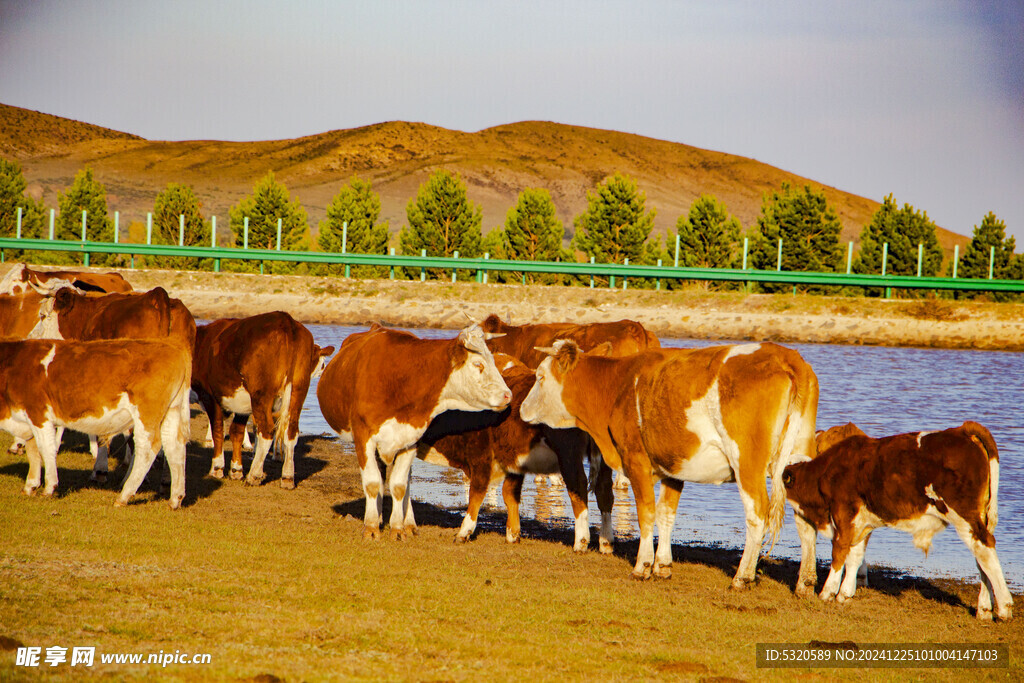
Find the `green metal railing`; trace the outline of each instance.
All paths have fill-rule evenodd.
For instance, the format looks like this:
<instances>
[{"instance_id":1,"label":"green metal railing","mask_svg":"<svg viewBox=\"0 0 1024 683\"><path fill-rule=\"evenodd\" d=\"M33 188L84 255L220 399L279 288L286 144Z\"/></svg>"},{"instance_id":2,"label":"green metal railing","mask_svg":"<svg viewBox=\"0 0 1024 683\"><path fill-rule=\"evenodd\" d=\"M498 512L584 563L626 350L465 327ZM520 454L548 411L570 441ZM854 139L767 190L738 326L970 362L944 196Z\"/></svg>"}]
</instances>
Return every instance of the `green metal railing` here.
<instances>
[{"instance_id":1,"label":"green metal railing","mask_svg":"<svg viewBox=\"0 0 1024 683\"><path fill-rule=\"evenodd\" d=\"M563 274L591 278L591 288L595 276L608 277L612 288L617 279L625 289L629 278L655 279L660 289L660 280L671 279L710 281L775 283L795 286L806 285L1005 292L1024 292L1024 280L971 279L942 277L802 272L772 270L694 268L671 266L649 266L625 264L515 261L489 258L457 258L430 256L386 255L245 248L168 245L16 238L0 238L0 256L4 249L71 252L81 253L87 266L90 254L146 255L214 259L214 271L219 271L222 260L300 262L316 264L367 265L390 267L390 278L395 279L395 267L419 270L421 279L425 279L426 269L452 270L453 278L458 270L474 273L476 282L487 282L486 274L494 271Z\"/></svg>"},{"instance_id":2,"label":"green metal railing","mask_svg":"<svg viewBox=\"0 0 1024 683\"><path fill-rule=\"evenodd\" d=\"M524 261L478 258L441 257L427 256L424 249L419 256L395 255L393 248L388 255L346 253L348 223L343 224L342 249L341 253L282 250L282 220L278 218L276 249L248 248L249 218L243 221L243 249L217 246L216 216L211 218L210 247L184 245L184 214L179 219L179 245L152 245L152 213L147 214L145 245L119 242L119 211L114 214L114 242L87 241L87 213L83 209L81 241L55 240L55 209L50 209L48 239L22 238L22 208L18 207L15 238L0 238L0 263L4 258L3 249L82 252L84 266L90 266L90 254L101 253L132 256L132 268L135 255L170 256L213 259L215 272L219 272L224 259L260 262L261 274L264 261L278 261L344 265L347 278L353 265L388 266L390 278L395 279L395 268L419 269L420 281L425 281L427 268L450 270L455 283L458 270L474 271L477 283L487 283L490 271L514 272L527 273L567 274L590 279L590 288L595 287L595 276L608 277L609 288L616 288L616 279L621 279L623 289L628 288L628 278L654 279L659 290L663 279L785 284L794 286L807 285L885 288L888 298L892 288L913 289L1006 292L1024 292L1024 280L993 280L994 246L990 251L989 278L985 279L956 278L960 247L955 247L952 277L922 276L923 245L919 245L916 277L886 274L888 243L883 246L881 274L852 274L853 242L848 243L846 273L782 271L783 240L779 240L776 270L753 270L747 268L749 239L743 241L742 269L679 267L680 243L676 236L674 266L663 266L660 258L657 266L618 264L586 263Z\"/></svg>"}]
</instances>

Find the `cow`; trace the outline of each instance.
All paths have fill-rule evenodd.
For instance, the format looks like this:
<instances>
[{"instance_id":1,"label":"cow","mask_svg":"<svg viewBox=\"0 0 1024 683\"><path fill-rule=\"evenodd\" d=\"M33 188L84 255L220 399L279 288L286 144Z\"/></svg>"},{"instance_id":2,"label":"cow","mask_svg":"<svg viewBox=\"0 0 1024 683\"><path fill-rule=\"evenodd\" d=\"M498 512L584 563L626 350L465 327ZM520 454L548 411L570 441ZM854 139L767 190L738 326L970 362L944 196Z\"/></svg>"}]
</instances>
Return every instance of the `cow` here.
<instances>
[{"instance_id":1,"label":"cow","mask_svg":"<svg viewBox=\"0 0 1024 683\"><path fill-rule=\"evenodd\" d=\"M582 354L573 340L558 341L537 370L537 381L522 404L520 414L524 421L559 428L580 427L594 439L604 459L615 469L624 469L633 489L640 529L640 548L632 575L638 579L671 577L671 533L683 482L718 483L736 480L746 516L746 543L732 586L741 589L752 583L767 523L773 542L782 524L786 501L781 481L782 470L793 456L813 457L818 385L814 372L795 351L770 343L690 349L655 349L622 358ZM652 477L661 479L661 497L655 507ZM656 522L660 534L656 555L653 543L653 527ZM767 474L773 479L770 500L764 487Z\"/></svg>"},{"instance_id":2,"label":"cow","mask_svg":"<svg viewBox=\"0 0 1024 683\"><path fill-rule=\"evenodd\" d=\"M193 316L180 300L171 298L162 287L141 293L94 295L82 293L72 287L63 287L44 299L38 308L38 321L29 336L33 338L89 340L114 339L172 339L178 341L191 354L195 342L196 328ZM108 468L108 449L106 444L100 447L95 438L90 438L90 449L96 459L91 477L92 481L105 481Z\"/></svg>"},{"instance_id":3,"label":"cow","mask_svg":"<svg viewBox=\"0 0 1024 683\"><path fill-rule=\"evenodd\" d=\"M108 340L100 341L26 340L22 341L0 341L0 428L27 442L29 471L23 491L30 496L40 485L40 465L45 469L44 495L52 495L58 485L56 428L65 427L92 435L107 436L134 429L137 451L133 465L115 505L126 505L137 490L160 448L164 447L171 474L170 506L178 509L185 495L185 448L189 427L190 351L175 340Z\"/></svg>"},{"instance_id":4,"label":"cow","mask_svg":"<svg viewBox=\"0 0 1024 683\"><path fill-rule=\"evenodd\" d=\"M377 455L390 470L389 485L394 505L390 519L391 537L402 540L415 531L415 520L408 494L408 480L418 441L426 431L432 420L445 411L503 411L509 404L513 396L495 365L494 359L486 344L487 335L474 323L450 339L421 339L407 332L388 329L375 325L368 330L348 336L324 371L317 388L318 401L325 420L345 440L351 440L355 447L366 501L363 538L378 539L380 534L383 481L377 463Z\"/></svg>"},{"instance_id":5,"label":"cow","mask_svg":"<svg viewBox=\"0 0 1024 683\"><path fill-rule=\"evenodd\" d=\"M298 425L302 407L308 391L311 375L322 361L335 350L330 346L322 349L314 343L311 333L287 313L278 311L240 319L220 319L198 328L193 362L192 387L199 397L212 425L223 425L225 411L234 414L230 430L233 451L230 477L234 479L242 479L242 439L248 416L252 415L256 426L257 442L246 484L257 485L264 480L263 464L272 442L276 441L284 448L284 462L280 484L282 488L294 489L294 452L298 437ZM209 475L219 478L224 477L224 429L213 429L214 454Z\"/></svg>"},{"instance_id":6,"label":"cow","mask_svg":"<svg viewBox=\"0 0 1024 683\"><path fill-rule=\"evenodd\" d=\"M821 600L843 602L854 596L858 570L872 530L887 525L913 534L915 546L928 553L934 535L951 523L976 560L982 578L976 615L981 620L992 620L994 606L996 618L1007 621L1012 615L1012 600L995 549L999 463L998 449L990 432L978 422L967 421L958 427L936 432L917 432L879 438L856 434L837 441L811 461L791 464L782 472L786 495L793 508L802 547L802 559L796 590L798 595L812 595L816 581L815 546L817 532L832 539L832 559L829 573L820 594Z\"/></svg>"},{"instance_id":7,"label":"cow","mask_svg":"<svg viewBox=\"0 0 1024 683\"><path fill-rule=\"evenodd\" d=\"M541 347L551 347L558 339L572 339L582 351L588 351L604 343L612 345L607 355L622 356L629 355L651 348L661 348L658 338L639 323L629 320L583 324L565 323L529 324L516 326L503 322L496 314L491 314L480 324L484 332L499 335L490 340L488 345L493 353L504 353L517 358L533 371L547 356L537 349Z\"/></svg>"},{"instance_id":8,"label":"cow","mask_svg":"<svg viewBox=\"0 0 1024 683\"><path fill-rule=\"evenodd\" d=\"M12 294L0 294L0 338L17 339L25 339L39 322L39 312L44 296L33 290Z\"/></svg>"},{"instance_id":9,"label":"cow","mask_svg":"<svg viewBox=\"0 0 1024 683\"><path fill-rule=\"evenodd\" d=\"M66 281L84 292L113 293L127 293L133 291L132 286L117 272L99 273L88 271L43 271L30 269L26 264L20 263L13 266L0 283L0 293L8 294L28 291L32 289L43 290L51 290L56 281Z\"/></svg>"},{"instance_id":10,"label":"cow","mask_svg":"<svg viewBox=\"0 0 1024 683\"><path fill-rule=\"evenodd\" d=\"M524 475L528 473L547 475L561 472L569 494L575 521L575 551L582 552L588 549L590 538L587 503L588 480L581 464L590 439L580 430L558 430L524 423L519 416L519 407L535 381L535 374L520 362L505 354L495 353L494 357L503 379L512 393L511 405L500 413L448 411L435 418L417 445L416 456L425 461L460 468L469 480L468 509L456 538L457 542L466 542L475 530L480 508L491 482L504 477L502 491L507 512L506 539L510 544L520 540L519 506ZM610 486L611 471L606 467L601 471L607 481L598 486L598 500L602 515L600 550L604 553L611 553L613 535L611 513L613 502ZM593 471L597 472L597 463L592 463Z\"/></svg>"}]
</instances>

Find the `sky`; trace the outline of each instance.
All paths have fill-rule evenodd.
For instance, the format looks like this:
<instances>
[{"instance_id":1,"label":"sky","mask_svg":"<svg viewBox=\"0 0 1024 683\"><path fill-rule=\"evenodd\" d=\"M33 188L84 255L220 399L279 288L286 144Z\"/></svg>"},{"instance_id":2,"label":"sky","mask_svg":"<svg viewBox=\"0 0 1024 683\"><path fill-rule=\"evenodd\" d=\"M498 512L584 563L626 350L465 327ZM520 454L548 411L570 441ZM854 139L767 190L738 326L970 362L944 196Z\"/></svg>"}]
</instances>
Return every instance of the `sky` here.
<instances>
[{"instance_id":1,"label":"sky","mask_svg":"<svg viewBox=\"0 0 1024 683\"><path fill-rule=\"evenodd\" d=\"M524 120L539 120L622 131L752 158L825 184L879 201L891 193L895 201L926 212L938 225L968 236L990 210L1004 221L1024 252L1024 3L1020 0L971 2L880 0L724 0L720 2L560 0L376 0L323 2L92 0L0 0L0 102L160 140L260 140L289 138L395 120L416 121L467 132Z\"/></svg>"}]
</instances>

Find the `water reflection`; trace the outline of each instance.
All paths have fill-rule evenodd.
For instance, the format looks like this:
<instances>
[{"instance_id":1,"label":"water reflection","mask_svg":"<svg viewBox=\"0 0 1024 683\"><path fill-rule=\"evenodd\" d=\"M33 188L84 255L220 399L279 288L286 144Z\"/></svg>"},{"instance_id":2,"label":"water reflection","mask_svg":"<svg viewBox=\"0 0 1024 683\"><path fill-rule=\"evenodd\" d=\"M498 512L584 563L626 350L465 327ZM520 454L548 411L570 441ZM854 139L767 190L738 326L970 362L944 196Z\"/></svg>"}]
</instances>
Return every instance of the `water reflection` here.
<instances>
[{"instance_id":1,"label":"water reflection","mask_svg":"<svg viewBox=\"0 0 1024 683\"><path fill-rule=\"evenodd\" d=\"M1000 450L999 524L996 530L998 552L1011 590L1024 591L1024 464L1020 458L1024 442L1024 426L1019 418L1020 390L1024 376L1024 355L1016 353L801 344L792 344L814 368L820 383L818 428L854 421L871 436L948 428L973 418L990 429ZM696 541L742 549L745 531L742 507L735 484L685 484L672 539L681 543ZM912 544L909 534L879 528L872 536L866 559L869 564L883 563L920 576L978 577L973 557L951 528L939 534L927 559ZM466 503L461 472L417 461L413 468L413 496L462 513ZM574 522L563 486L527 479L524 486L521 511L523 519L534 518L550 525L571 528ZM614 529L618 539L635 538L638 532L631 491L615 490ZM315 379L303 410L300 428L307 433L330 433L317 405ZM799 560L799 544L790 513L772 555ZM310 325L318 344L339 346L344 337L364 327ZM664 347L700 347L718 344L701 340L662 339ZM421 337L444 338L455 336L456 330L413 330ZM504 511L498 489L492 488L485 506ZM822 560L830 557L830 543L820 538L817 553ZM591 495L590 520L600 520L599 512Z\"/></svg>"}]
</instances>

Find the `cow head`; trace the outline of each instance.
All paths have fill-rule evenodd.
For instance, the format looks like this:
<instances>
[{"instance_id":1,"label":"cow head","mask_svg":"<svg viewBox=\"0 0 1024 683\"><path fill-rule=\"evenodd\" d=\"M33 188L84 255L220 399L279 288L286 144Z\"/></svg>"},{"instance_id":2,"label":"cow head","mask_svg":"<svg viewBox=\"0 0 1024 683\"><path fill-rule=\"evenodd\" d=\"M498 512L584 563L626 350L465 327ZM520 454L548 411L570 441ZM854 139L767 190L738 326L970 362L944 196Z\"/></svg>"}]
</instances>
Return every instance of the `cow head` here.
<instances>
[{"instance_id":1,"label":"cow head","mask_svg":"<svg viewBox=\"0 0 1024 683\"><path fill-rule=\"evenodd\" d=\"M495 364L493 356L485 341L491 336L483 332L478 325L473 324L459 332L452 358L452 370L442 391L439 410L461 410L468 411L491 410L500 411L507 407L511 401L511 393Z\"/></svg>"},{"instance_id":2,"label":"cow head","mask_svg":"<svg viewBox=\"0 0 1024 683\"><path fill-rule=\"evenodd\" d=\"M68 282L62 280L50 281L60 283L52 296L46 296L41 303L39 309L39 322L27 336L31 339L64 339L59 329L59 317L60 313L73 305L80 292Z\"/></svg>"},{"instance_id":3,"label":"cow head","mask_svg":"<svg viewBox=\"0 0 1024 683\"><path fill-rule=\"evenodd\" d=\"M533 424L544 424L554 428L565 428L576 427L576 419L566 408L562 396L565 377L577 365L581 352L573 340L558 340L553 347L536 349L550 355L539 366L536 372L537 380L521 405L520 416L524 421Z\"/></svg>"},{"instance_id":4,"label":"cow head","mask_svg":"<svg viewBox=\"0 0 1024 683\"><path fill-rule=\"evenodd\" d=\"M334 347L330 346L322 348L314 343L313 366L310 377L317 378L321 376L326 366L328 357L335 351Z\"/></svg>"},{"instance_id":5,"label":"cow head","mask_svg":"<svg viewBox=\"0 0 1024 683\"><path fill-rule=\"evenodd\" d=\"M815 440L817 453L821 454L833 446L853 436L868 436L862 430L853 423L850 422L844 425L834 426L825 431L820 430L815 433Z\"/></svg>"}]
</instances>

